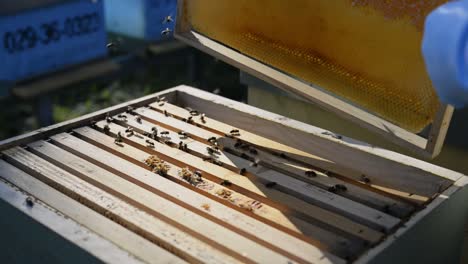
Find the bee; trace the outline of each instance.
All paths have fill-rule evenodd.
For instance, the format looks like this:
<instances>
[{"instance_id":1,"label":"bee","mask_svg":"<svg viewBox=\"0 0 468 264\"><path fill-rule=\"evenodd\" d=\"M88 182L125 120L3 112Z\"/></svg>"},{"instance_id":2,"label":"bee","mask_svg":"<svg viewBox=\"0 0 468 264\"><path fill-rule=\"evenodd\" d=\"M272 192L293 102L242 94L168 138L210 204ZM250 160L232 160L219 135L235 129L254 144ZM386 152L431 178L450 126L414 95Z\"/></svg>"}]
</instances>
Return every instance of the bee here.
<instances>
[{"instance_id":1,"label":"bee","mask_svg":"<svg viewBox=\"0 0 468 264\"><path fill-rule=\"evenodd\" d=\"M231 136L240 136L240 131L238 129L234 129L230 131Z\"/></svg>"},{"instance_id":2,"label":"bee","mask_svg":"<svg viewBox=\"0 0 468 264\"><path fill-rule=\"evenodd\" d=\"M323 134L321 135L325 135L330 136L336 139L342 139L342 136L340 135L335 134L327 131L321 133Z\"/></svg>"},{"instance_id":3,"label":"bee","mask_svg":"<svg viewBox=\"0 0 468 264\"><path fill-rule=\"evenodd\" d=\"M90 125L92 126L90 127L96 127L97 122L95 121L91 121Z\"/></svg>"},{"instance_id":4,"label":"bee","mask_svg":"<svg viewBox=\"0 0 468 264\"><path fill-rule=\"evenodd\" d=\"M365 182L363 183L369 184L371 181L369 178L364 175L361 176L361 181Z\"/></svg>"},{"instance_id":5,"label":"bee","mask_svg":"<svg viewBox=\"0 0 468 264\"><path fill-rule=\"evenodd\" d=\"M24 200L26 201L26 205L29 207L33 207L34 205L34 199L32 197L28 197Z\"/></svg>"},{"instance_id":6,"label":"bee","mask_svg":"<svg viewBox=\"0 0 468 264\"><path fill-rule=\"evenodd\" d=\"M180 141L178 145L178 149L183 150L184 150L184 145L183 141Z\"/></svg>"},{"instance_id":7,"label":"bee","mask_svg":"<svg viewBox=\"0 0 468 264\"><path fill-rule=\"evenodd\" d=\"M216 144L217 142L217 141L216 137L211 137L207 139L208 142L212 144Z\"/></svg>"},{"instance_id":8,"label":"bee","mask_svg":"<svg viewBox=\"0 0 468 264\"><path fill-rule=\"evenodd\" d=\"M127 119L127 115L123 114L118 114L120 115L116 116L124 121L128 120Z\"/></svg>"},{"instance_id":9,"label":"bee","mask_svg":"<svg viewBox=\"0 0 468 264\"><path fill-rule=\"evenodd\" d=\"M242 141L238 139L234 145L235 148L241 148L243 145Z\"/></svg>"},{"instance_id":10,"label":"bee","mask_svg":"<svg viewBox=\"0 0 468 264\"><path fill-rule=\"evenodd\" d=\"M257 167L258 166L258 162L254 161L255 162L252 162L248 165L251 167Z\"/></svg>"},{"instance_id":11,"label":"bee","mask_svg":"<svg viewBox=\"0 0 468 264\"><path fill-rule=\"evenodd\" d=\"M200 119L202 123L206 123L205 116L205 114L201 114Z\"/></svg>"},{"instance_id":12,"label":"bee","mask_svg":"<svg viewBox=\"0 0 468 264\"><path fill-rule=\"evenodd\" d=\"M158 135L158 131L157 127L152 127L151 130L152 131L151 136L153 139L157 139Z\"/></svg>"},{"instance_id":13,"label":"bee","mask_svg":"<svg viewBox=\"0 0 468 264\"><path fill-rule=\"evenodd\" d=\"M191 110L190 113L192 116L198 116L199 114L200 113L196 110Z\"/></svg>"},{"instance_id":14,"label":"bee","mask_svg":"<svg viewBox=\"0 0 468 264\"><path fill-rule=\"evenodd\" d=\"M306 176L311 178L316 177L317 177L317 173L315 171L309 170L305 172L305 174Z\"/></svg>"},{"instance_id":15,"label":"bee","mask_svg":"<svg viewBox=\"0 0 468 264\"><path fill-rule=\"evenodd\" d=\"M230 186L233 184L228 180L222 180L220 183L220 185L225 186Z\"/></svg>"},{"instance_id":16,"label":"bee","mask_svg":"<svg viewBox=\"0 0 468 264\"><path fill-rule=\"evenodd\" d=\"M165 102L161 102L157 105L161 107L164 106Z\"/></svg>"},{"instance_id":17,"label":"bee","mask_svg":"<svg viewBox=\"0 0 468 264\"><path fill-rule=\"evenodd\" d=\"M133 107L129 106L128 105L126 112L126 113L130 114L133 113L134 109Z\"/></svg>"},{"instance_id":18,"label":"bee","mask_svg":"<svg viewBox=\"0 0 468 264\"><path fill-rule=\"evenodd\" d=\"M244 174L248 171L247 170L246 168L241 168L239 172L240 175L246 175Z\"/></svg>"},{"instance_id":19,"label":"bee","mask_svg":"<svg viewBox=\"0 0 468 264\"><path fill-rule=\"evenodd\" d=\"M103 131L107 134L110 130L109 124L108 126L107 124L103 127Z\"/></svg>"},{"instance_id":20,"label":"bee","mask_svg":"<svg viewBox=\"0 0 468 264\"><path fill-rule=\"evenodd\" d=\"M192 123L193 121L193 116L189 116L186 120L187 123Z\"/></svg>"},{"instance_id":21,"label":"bee","mask_svg":"<svg viewBox=\"0 0 468 264\"><path fill-rule=\"evenodd\" d=\"M186 144L184 144L184 151L188 151L189 149L188 150L188 145Z\"/></svg>"},{"instance_id":22,"label":"bee","mask_svg":"<svg viewBox=\"0 0 468 264\"><path fill-rule=\"evenodd\" d=\"M106 122L109 123L113 122L114 119L108 114L110 113L107 113L106 116Z\"/></svg>"},{"instance_id":23,"label":"bee","mask_svg":"<svg viewBox=\"0 0 468 264\"><path fill-rule=\"evenodd\" d=\"M128 128L124 131L128 134L125 136L130 137L134 135L134 132L133 128L129 127L126 127Z\"/></svg>"},{"instance_id":24,"label":"bee","mask_svg":"<svg viewBox=\"0 0 468 264\"><path fill-rule=\"evenodd\" d=\"M194 175L198 177L197 178L200 182L202 179L202 172L197 170L197 171L194 172Z\"/></svg>"},{"instance_id":25,"label":"bee","mask_svg":"<svg viewBox=\"0 0 468 264\"><path fill-rule=\"evenodd\" d=\"M184 138L187 138L188 136L188 134L184 131L179 131L178 134Z\"/></svg>"},{"instance_id":26,"label":"bee","mask_svg":"<svg viewBox=\"0 0 468 264\"><path fill-rule=\"evenodd\" d=\"M166 136L170 134L170 132L168 131L161 131L160 133L161 135L165 135Z\"/></svg>"},{"instance_id":27,"label":"bee","mask_svg":"<svg viewBox=\"0 0 468 264\"><path fill-rule=\"evenodd\" d=\"M165 29L162 31L161 30L161 35L166 36L167 36L173 31L168 28L167 28Z\"/></svg>"},{"instance_id":28,"label":"bee","mask_svg":"<svg viewBox=\"0 0 468 264\"><path fill-rule=\"evenodd\" d=\"M164 115L167 117L169 117L169 115L167 111L168 110L164 110Z\"/></svg>"},{"instance_id":29,"label":"bee","mask_svg":"<svg viewBox=\"0 0 468 264\"><path fill-rule=\"evenodd\" d=\"M151 148L154 148L155 147L155 143L154 142L150 140L146 140L147 146Z\"/></svg>"},{"instance_id":30,"label":"bee","mask_svg":"<svg viewBox=\"0 0 468 264\"><path fill-rule=\"evenodd\" d=\"M114 139L114 143L118 144L119 143L123 142L122 136L120 131L119 131L115 140Z\"/></svg>"},{"instance_id":31,"label":"bee","mask_svg":"<svg viewBox=\"0 0 468 264\"><path fill-rule=\"evenodd\" d=\"M141 124L142 120L142 119L140 115L136 115L135 118L136 122L140 124Z\"/></svg>"},{"instance_id":32,"label":"bee","mask_svg":"<svg viewBox=\"0 0 468 264\"><path fill-rule=\"evenodd\" d=\"M336 185L329 187L328 190L329 191L333 193L338 193L336 192L343 191L341 192L347 191L347 187L344 185L340 184L336 184Z\"/></svg>"},{"instance_id":33,"label":"bee","mask_svg":"<svg viewBox=\"0 0 468 264\"><path fill-rule=\"evenodd\" d=\"M211 155L218 152L218 151L210 147L207 147L206 149L209 154Z\"/></svg>"}]
</instances>

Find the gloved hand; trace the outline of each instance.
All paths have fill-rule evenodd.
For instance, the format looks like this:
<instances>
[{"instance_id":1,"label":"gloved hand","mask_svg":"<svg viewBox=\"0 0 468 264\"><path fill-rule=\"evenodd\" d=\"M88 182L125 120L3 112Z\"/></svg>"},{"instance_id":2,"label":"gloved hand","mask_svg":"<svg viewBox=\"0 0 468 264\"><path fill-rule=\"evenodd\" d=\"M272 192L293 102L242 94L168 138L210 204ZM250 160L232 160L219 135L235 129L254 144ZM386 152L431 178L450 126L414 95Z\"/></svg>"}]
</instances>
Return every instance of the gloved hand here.
<instances>
[{"instance_id":1,"label":"gloved hand","mask_svg":"<svg viewBox=\"0 0 468 264\"><path fill-rule=\"evenodd\" d=\"M461 0L459 1L453 1L443 5L434 10L426 19L422 48L427 70L434 86L442 102L453 105L458 108L468 105L468 0Z\"/></svg>"}]
</instances>

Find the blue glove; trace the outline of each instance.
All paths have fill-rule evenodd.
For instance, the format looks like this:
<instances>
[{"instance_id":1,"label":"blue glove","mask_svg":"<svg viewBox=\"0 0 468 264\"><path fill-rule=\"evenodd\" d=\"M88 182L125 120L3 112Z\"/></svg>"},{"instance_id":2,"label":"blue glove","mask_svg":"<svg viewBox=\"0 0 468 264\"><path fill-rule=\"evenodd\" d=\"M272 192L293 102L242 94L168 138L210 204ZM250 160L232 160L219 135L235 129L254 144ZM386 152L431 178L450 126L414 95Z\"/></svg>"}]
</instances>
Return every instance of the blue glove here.
<instances>
[{"instance_id":1,"label":"blue glove","mask_svg":"<svg viewBox=\"0 0 468 264\"><path fill-rule=\"evenodd\" d=\"M458 108L468 105L468 0L450 2L439 7L432 12L426 19L422 48L427 70L434 86L442 102L453 105Z\"/></svg>"}]
</instances>

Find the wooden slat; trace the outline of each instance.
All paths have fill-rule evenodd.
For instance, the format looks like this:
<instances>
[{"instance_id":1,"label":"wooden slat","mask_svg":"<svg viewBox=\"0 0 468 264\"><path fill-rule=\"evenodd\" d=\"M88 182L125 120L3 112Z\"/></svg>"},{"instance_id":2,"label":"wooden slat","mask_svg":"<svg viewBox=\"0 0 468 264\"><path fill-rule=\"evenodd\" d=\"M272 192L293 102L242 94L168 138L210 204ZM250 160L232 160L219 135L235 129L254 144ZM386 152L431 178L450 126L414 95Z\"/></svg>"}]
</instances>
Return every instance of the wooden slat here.
<instances>
[{"instance_id":1,"label":"wooden slat","mask_svg":"<svg viewBox=\"0 0 468 264\"><path fill-rule=\"evenodd\" d=\"M427 163L375 147L344 137L340 140L323 134L328 131L317 128L249 106L234 102L221 97L188 87L184 87L185 92L180 92L178 98L192 107L207 114L204 123L196 118L192 119L197 126L218 131L218 135L223 135L236 127L243 128L239 137L244 141L257 145L267 146L271 150L284 153L291 158L360 181L364 175L371 180L372 184L429 197L449 186L463 175ZM185 119L189 111L167 103L162 106L155 104L150 105L159 111L166 110L172 115ZM217 120L230 120L231 125Z\"/></svg>"},{"instance_id":2,"label":"wooden slat","mask_svg":"<svg viewBox=\"0 0 468 264\"><path fill-rule=\"evenodd\" d=\"M176 256L157 246L139 236L87 207L70 198L49 186L4 161L0 160L0 177L4 179L64 214L92 231L117 245L147 263L169 263L173 264L185 262Z\"/></svg>"},{"instance_id":3,"label":"wooden slat","mask_svg":"<svg viewBox=\"0 0 468 264\"><path fill-rule=\"evenodd\" d=\"M158 194L149 191L116 175L51 144L44 141L39 141L28 145L32 151L56 165L63 168L68 171L105 190L159 218L165 219L175 225L194 236L211 245L237 258L242 261L250 263L286 263L293 261L289 258L281 255L276 252L250 240L234 231L204 217L192 211L190 211L178 204L162 197ZM327 256L321 254L314 259L315 261L321 258L326 259L334 259L339 262L339 259L331 255Z\"/></svg>"},{"instance_id":4,"label":"wooden slat","mask_svg":"<svg viewBox=\"0 0 468 264\"><path fill-rule=\"evenodd\" d=\"M273 172L269 172L269 176L264 178L264 174L255 174L258 178L269 181L273 181L289 191L304 197L309 201L336 211L365 222L375 226L382 227L389 231L398 224L399 220L391 216L345 198L323 190L315 186L309 184L305 185L298 181L290 177L283 177L277 173ZM144 108L135 109L135 112L148 121L153 122L168 128L187 132L191 137L204 140L214 136L217 138L219 137L215 134L208 133L202 129L173 118L162 114L155 111ZM230 134L228 130L226 134Z\"/></svg>"},{"instance_id":5,"label":"wooden slat","mask_svg":"<svg viewBox=\"0 0 468 264\"><path fill-rule=\"evenodd\" d=\"M70 120L37 130L25 134L1 141L0 142L0 151L17 146L23 145L59 133L75 128L88 125L94 120L99 120L103 118L108 114L112 115L118 113L125 111L129 106L138 107L155 101L160 96L164 94L167 100L174 101L176 100L176 91L181 87L177 87L146 96L127 102L114 106Z\"/></svg>"},{"instance_id":6,"label":"wooden slat","mask_svg":"<svg viewBox=\"0 0 468 264\"><path fill-rule=\"evenodd\" d=\"M432 125L431 129L429 133L428 142L426 148L427 151L433 155L429 158L436 158L440 153L444 144L445 140L450 124L454 111L454 107L450 105L442 105L438 111Z\"/></svg>"},{"instance_id":7,"label":"wooden slat","mask_svg":"<svg viewBox=\"0 0 468 264\"><path fill-rule=\"evenodd\" d=\"M29 152L19 147L17 147L3 151L8 161L35 177L88 206L150 240L190 262L199 263L239 263L239 261L173 226L141 210L102 190L57 167Z\"/></svg>"},{"instance_id":8,"label":"wooden slat","mask_svg":"<svg viewBox=\"0 0 468 264\"><path fill-rule=\"evenodd\" d=\"M246 149L236 147L236 140L228 138L219 138L218 143L222 146L228 148L234 153L239 156L246 155L254 159L259 160L259 164L264 166L284 173L292 176L300 180L305 181L325 189L338 185L346 186L346 191L339 194L372 207L384 211L401 218L407 216L416 209L408 203L400 200L401 198L390 194L386 194L377 190L373 190L372 188L366 189L357 185L365 186L359 183L351 184L350 181L344 181L338 178L342 176L325 172L323 170L304 166L302 164L277 156L272 155L264 150L250 146ZM307 176L308 171L314 173L313 176ZM254 149L255 154L251 154ZM260 167L255 168L259 169Z\"/></svg>"},{"instance_id":9,"label":"wooden slat","mask_svg":"<svg viewBox=\"0 0 468 264\"><path fill-rule=\"evenodd\" d=\"M43 261L52 260L56 262L65 262L66 258L62 256L72 248L75 262L84 261L88 263L131 263L133 264L142 263L132 255L106 240L91 231L46 205L35 197L32 197L8 183L0 178L0 199L2 202L2 209L5 209L4 203L9 204L19 211L21 215L24 214L32 220L26 223L33 226L24 227L27 231L36 230L37 222L54 235L35 232L35 235L41 234L48 237L42 237L43 241L49 241L48 245L35 245L33 241L39 241L33 237L29 239L21 230L19 234L15 234L15 239L10 239L11 243L16 243L10 245L6 241L8 237L2 237L2 245L9 245L2 249L1 257L7 257L1 261L4 263L17 261L19 263L28 258L30 262L33 257L15 256L17 254L30 254L39 258ZM6 211L2 210L2 228L10 228L10 225L14 229L21 228L14 225L27 224L23 222L18 223L12 222L18 219L13 215L5 215ZM29 240L22 243L15 244L21 240L16 236L22 236ZM2 231L2 235L8 235L12 233L12 229L7 231ZM25 202L29 197L33 202L31 207Z\"/></svg>"},{"instance_id":10,"label":"wooden slat","mask_svg":"<svg viewBox=\"0 0 468 264\"><path fill-rule=\"evenodd\" d=\"M370 242L377 242L383 235L363 225L354 222L342 216L325 210L319 207L309 204L297 199L292 199L288 196L279 192L275 192L278 198L285 201L291 200L291 202L300 207L304 208L310 217L319 221L323 221L334 228L364 239ZM84 127L74 130L79 137L126 159L129 159L138 164L143 164L145 159L148 157L148 153L134 147L126 144L122 147L114 144L114 139L92 129ZM253 209L253 213L271 220L296 232L303 233L306 231L306 226L300 225L301 221L291 216L284 210L281 211L267 204L263 204L262 210ZM197 186L203 193L208 193L209 197L217 196L216 191L222 186L206 178L204 180L210 183L209 188L202 185ZM238 193L232 189L232 201L235 201L235 206L239 206L238 201L254 201L250 198ZM184 184L179 175L173 175L170 169L168 176L180 183ZM173 168L179 168L178 166L166 161ZM321 233L316 232L312 235L316 236ZM231 200L225 204L231 205Z\"/></svg>"},{"instance_id":11,"label":"wooden slat","mask_svg":"<svg viewBox=\"0 0 468 264\"><path fill-rule=\"evenodd\" d=\"M315 247L303 241L286 234L261 222L219 203L197 193L187 189L178 184L167 179L154 174L145 169L75 137L64 133L52 137L53 143L114 173L129 180L150 191L155 192L168 199L175 202L182 202L181 206L203 215L207 215L211 216L213 220L230 228L236 229L246 233L249 238L261 243L264 245L284 254L294 255L300 257L304 260L316 259L316 256L322 256L323 252L319 250ZM169 164L170 168L168 172L168 177L178 177L179 168ZM139 151L144 156L140 156L143 160L148 154ZM209 205L209 209L203 208L204 205ZM101 142L105 142L104 137Z\"/></svg>"},{"instance_id":12,"label":"wooden slat","mask_svg":"<svg viewBox=\"0 0 468 264\"><path fill-rule=\"evenodd\" d=\"M257 153L253 154L247 150L243 151L242 148L235 148L236 141L230 138L222 137L224 138L217 138L220 146L229 148L238 154L249 155L254 159L259 161L257 166L247 170L251 172L253 168L257 171L269 170L263 167L264 166L277 171L291 175L299 179L310 183L326 190L337 185L342 185L347 187L347 191L339 194L383 211L388 212L398 217L406 217L415 209L412 206L399 200L396 195L387 194L381 191L367 187L362 184L356 183L369 189L366 189L343 181L334 177L329 177L320 172L316 172L318 177L307 177L305 172L312 170L298 163L274 156L261 149L255 149ZM170 145L178 147L178 143L187 144L189 153L205 158L211 158L226 165L232 170L238 171L242 168L250 168L249 163L242 162L233 163L231 158L232 154L221 151L211 154L207 150L211 145L194 140L189 137L182 137L175 132L171 130L164 129L168 134L162 138ZM153 128L157 128L160 133L161 128L145 120L139 120L138 123L133 115L127 115L127 118L120 118L115 115L115 119L118 124L131 127L140 133L151 133ZM396 200L387 196L395 196Z\"/></svg>"}]
</instances>

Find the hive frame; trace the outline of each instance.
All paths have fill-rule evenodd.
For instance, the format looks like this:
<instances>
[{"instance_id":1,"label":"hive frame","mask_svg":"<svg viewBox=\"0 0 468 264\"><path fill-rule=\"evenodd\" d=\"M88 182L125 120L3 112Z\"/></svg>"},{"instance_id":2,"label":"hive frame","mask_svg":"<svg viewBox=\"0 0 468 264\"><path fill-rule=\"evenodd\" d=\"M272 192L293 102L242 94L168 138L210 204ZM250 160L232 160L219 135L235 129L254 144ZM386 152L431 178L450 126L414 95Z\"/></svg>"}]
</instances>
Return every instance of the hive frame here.
<instances>
[{"instance_id":1,"label":"hive frame","mask_svg":"<svg viewBox=\"0 0 468 264\"><path fill-rule=\"evenodd\" d=\"M415 134L384 119L349 103L342 99L324 91L307 83L294 78L274 68L260 62L237 51L194 31L190 23L184 15L184 10L185 0L179 0L178 3L177 23L174 34L176 38L237 68L285 91L306 99L306 100L334 113L341 117L351 121L382 136L389 141L393 143L406 148L418 155L426 159L432 159L439 155L442 149L454 110L453 106L449 105L441 105L431 126L428 138Z\"/></svg>"}]
</instances>

